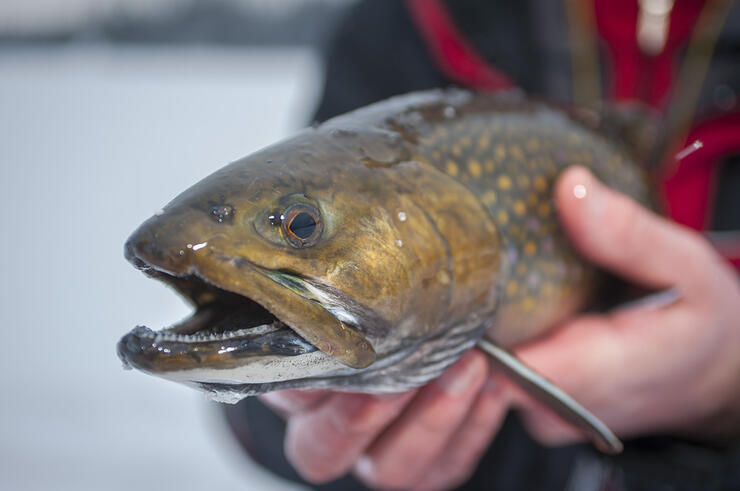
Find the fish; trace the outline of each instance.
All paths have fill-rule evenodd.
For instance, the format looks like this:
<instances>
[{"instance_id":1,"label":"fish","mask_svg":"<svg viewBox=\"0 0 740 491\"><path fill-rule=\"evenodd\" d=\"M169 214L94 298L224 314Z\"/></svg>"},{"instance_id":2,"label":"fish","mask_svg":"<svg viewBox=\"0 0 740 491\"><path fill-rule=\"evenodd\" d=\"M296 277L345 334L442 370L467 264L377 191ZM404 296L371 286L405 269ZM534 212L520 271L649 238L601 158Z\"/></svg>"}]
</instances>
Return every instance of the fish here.
<instances>
[{"instance_id":1,"label":"fish","mask_svg":"<svg viewBox=\"0 0 740 491\"><path fill-rule=\"evenodd\" d=\"M515 91L482 94L460 89L436 89L399 96L338 116L225 166L180 194L131 234L124 247L125 257L146 275L170 286L193 306L193 315L159 332L139 325L120 339L116 351L126 367L194 387L218 401L234 403L243 398L281 389L325 389L370 393L400 392L428 383L476 345L511 378L589 436L603 452L621 451L621 441L589 411L514 356L511 349L548 332L568 317L590 305L607 275L579 256L560 227L553 201L553 185L561 170L575 164L587 167L605 184L648 206L653 198L646 174L609 117L532 100Z\"/></svg>"}]
</instances>

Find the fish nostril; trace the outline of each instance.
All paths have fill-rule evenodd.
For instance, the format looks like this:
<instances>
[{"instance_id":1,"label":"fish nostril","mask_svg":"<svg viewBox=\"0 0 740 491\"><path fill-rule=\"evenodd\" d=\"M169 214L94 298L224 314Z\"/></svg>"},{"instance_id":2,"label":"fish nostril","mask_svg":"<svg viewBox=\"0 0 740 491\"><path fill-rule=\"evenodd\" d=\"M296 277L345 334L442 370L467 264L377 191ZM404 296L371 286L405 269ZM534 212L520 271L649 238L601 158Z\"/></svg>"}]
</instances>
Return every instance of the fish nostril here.
<instances>
[{"instance_id":1,"label":"fish nostril","mask_svg":"<svg viewBox=\"0 0 740 491\"><path fill-rule=\"evenodd\" d=\"M145 271L153 269L166 271L175 274L182 274L189 270L193 258L192 249L181 243L167 230L163 230L159 227L145 224L130 236L124 246L124 257L139 270Z\"/></svg>"},{"instance_id":2,"label":"fish nostril","mask_svg":"<svg viewBox=\"0 0 740 491\"><path fill-rule=\"evenodd\" d=\"M143 227L133 233L127 241L124 247L124 257L138 269L142 270L149 269L154 262L160 261L164 258L161 245L156 236L155 232L149 228Z\"/></svg>"},{"instance_id":3,"label":"fish nostril","mask_svg":"<svg viewBox=\"0 0 740 491\"><path fill-rule=\"evenodd\" d=\"M141 256L140 252L141 250L140 246L140 242L136 240L133 235L124 245L124 258L132 264L138 269L143 270L149 268L148 264L139 256Z\"/></svg>"}]
</instances>

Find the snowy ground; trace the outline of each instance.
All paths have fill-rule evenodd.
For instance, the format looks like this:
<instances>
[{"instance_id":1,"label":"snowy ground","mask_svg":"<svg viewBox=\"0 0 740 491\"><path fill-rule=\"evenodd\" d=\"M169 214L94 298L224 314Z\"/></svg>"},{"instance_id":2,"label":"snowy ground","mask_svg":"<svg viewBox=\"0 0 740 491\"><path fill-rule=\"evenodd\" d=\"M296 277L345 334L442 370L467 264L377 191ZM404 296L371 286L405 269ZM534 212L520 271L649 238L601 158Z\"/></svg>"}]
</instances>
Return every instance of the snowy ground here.
<instances>
[{"instance_id":1,"label":"snowy ground","mask_svg":"<svg viewBox=\"0 0 740 491\"><path fill-rule=\"evenodd\" d=\"M168 290L134 270L122 257L122 244L130 231L177 193L225 163L272 142L307 122L320 85L318 61L310 51L257 51L244 49L90 48L0 49L0 193L2 241L0 247L0 328L2 332L0 428L0 488L9 490L156 489L291 489L249 464L230 438L215 406L196 392L134 372L122 371L114 345L121 335L139 322L159 327L187 315L188 308Z\"/></svg>"}]
</instances>

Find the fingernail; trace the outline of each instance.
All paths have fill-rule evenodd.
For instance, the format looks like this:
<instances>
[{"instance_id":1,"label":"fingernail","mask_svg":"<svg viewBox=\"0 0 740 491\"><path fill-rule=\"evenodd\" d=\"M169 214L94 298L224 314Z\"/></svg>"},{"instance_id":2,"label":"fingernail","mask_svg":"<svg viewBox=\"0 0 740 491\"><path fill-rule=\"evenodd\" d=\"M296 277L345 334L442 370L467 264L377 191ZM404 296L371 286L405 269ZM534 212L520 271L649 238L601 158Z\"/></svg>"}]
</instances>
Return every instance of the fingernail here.
<instances>
[{"instance_id":1,"label":"fingernail","mask_svg":"<svg viewBox=\"0 0 740 491\"><path fill-rule=\"evenodd\" d=\"M478 377L477 363L471 363L470 360L465 360L454 365L440 376L435 383L451 396L458 396L470 390Z\"/></svg>"},{"instance_id":2,"label":"fingernail","mask_svg":"<svg viewBox=\"0 0 740 491\"><path fill-rule=\"evenodd\" d=\"M600 184L590 171L584 169L580 180L573 186L572 191L574 197L584 203L585 209L589 219L593 221L600 220L603 213L603 199Z\"/></svg>"},{"instance_id":3,"label":"fingernail","mask_svg":"<svg viewBox=\"0 0 740 491\"><path fill-rule=\"evenodd\" d=\"M365 480L372 481L375 475L375 467L374 463L371 458L366 455L361 455L355 463L354 470L359 476Z\"/></svg>"},{"instance_id":4,"label":"fingernail","mask_svg":"<svg viewBox=\"0 0 740 491\"><path fill-rule=\"evenodd\" d=\"M581 183L574 185L573 192L574 196L578 199L583 199L586 197L587 193L587 189L585 185Z\"/></svg>"}]
</instances>

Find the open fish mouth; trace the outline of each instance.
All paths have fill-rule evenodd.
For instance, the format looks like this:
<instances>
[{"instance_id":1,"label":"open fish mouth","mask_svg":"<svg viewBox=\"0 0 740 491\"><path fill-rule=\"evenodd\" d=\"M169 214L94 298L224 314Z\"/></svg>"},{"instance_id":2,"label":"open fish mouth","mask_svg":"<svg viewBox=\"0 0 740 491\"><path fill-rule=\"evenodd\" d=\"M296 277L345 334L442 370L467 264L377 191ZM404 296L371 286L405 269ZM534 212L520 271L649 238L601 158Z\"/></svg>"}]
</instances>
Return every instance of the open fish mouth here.
<instances>
[{"instance_id":1,"label":"open fish mouth","mask_svg":"<svg viewBox=\"0 0 740 491\"><path fill-rule=\"evenodd\" d=\"M196 305L192 315L169 327L156 331L144 326L137 326L118 342L118 355L126 366L154 373L201 368L217 368L224 369L244 364L250 357L264 357L272 355L283 357L298 356L316 351L317 347L303 338L273 314L256 302L246 297L215 286L193 274L181 277L157 270L137 261L137 266L148 274L168 284Z\"/></svg>"}]
</instances>

